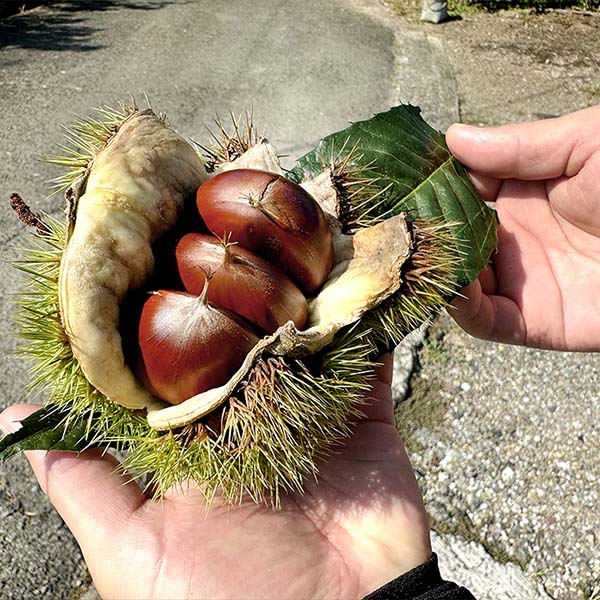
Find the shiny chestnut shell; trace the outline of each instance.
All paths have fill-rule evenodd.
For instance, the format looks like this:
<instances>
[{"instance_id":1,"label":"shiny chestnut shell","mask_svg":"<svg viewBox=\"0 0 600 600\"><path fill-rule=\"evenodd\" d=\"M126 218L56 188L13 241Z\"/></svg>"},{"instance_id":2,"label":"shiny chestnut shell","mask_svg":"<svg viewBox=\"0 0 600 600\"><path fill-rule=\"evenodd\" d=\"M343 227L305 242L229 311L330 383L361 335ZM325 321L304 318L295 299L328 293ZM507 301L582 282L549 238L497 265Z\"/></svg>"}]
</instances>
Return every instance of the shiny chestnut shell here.
<instances>
[{"instance_id":1,"label":"shiny chestnut shell","mask_svg":"<svg viewBox=\"0 0 600 600\"><path fill-rule=\"evenodd\" d=\"M248 169L238 169L222 173L203 183L197 191L197 207L208 229L218 237L230 232L231 239L275 265L292 278L306 294L313 292L324 283L332 267L333 257L332 235L323 212L315 200L300 186L279 175L263 171Z\"/></svg>"},{"instance_id":2,"label":"shiny chestnut shell","mask_svg":"<svg viewBox=\"0 0 600 600\"><path fill-rule=\"evenodd\" d=\"M237 315L216 308L207 303L205 298L177 291L157 291L145 302L140 320L138 336L144 365L149 383L158 397L172 404L178 404L196 394L224 384L241 365L247 354L259 339Z\"/></svg>"},{"instance_id":3,"label":"shiny chestnut shell","mask_svg":"<svg viewBox=\"0 0 600 600\"><path fill-rule=\"evenodd\" d=\"M291 319L300 330L307 320L308 308L307 301L296 285L281 271L260 257L236 244L231 244L207 235L191 233L184 236L179 242L176 248L176 260L180 276L187 292L200 295L204 289L207 272L211 275L210 284L207 293L208 299L213 305L230 310L252 322L266 332L271 333Z\"/></svg>"}]
</instances>

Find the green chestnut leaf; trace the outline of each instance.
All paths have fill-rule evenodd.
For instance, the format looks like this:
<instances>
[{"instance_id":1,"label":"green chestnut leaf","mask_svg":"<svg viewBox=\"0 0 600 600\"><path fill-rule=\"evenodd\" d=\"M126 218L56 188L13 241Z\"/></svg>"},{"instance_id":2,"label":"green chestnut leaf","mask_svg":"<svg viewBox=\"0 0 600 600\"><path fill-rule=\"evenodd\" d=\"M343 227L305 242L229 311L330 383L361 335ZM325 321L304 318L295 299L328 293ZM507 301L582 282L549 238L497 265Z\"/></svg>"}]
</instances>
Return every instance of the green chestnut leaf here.
<instances>
[{"instance_id":1,"label":"green chestnut leaf","mask_svg":"<svg viewBox=\"0 0 600 600\"><path fill-rule=\"evenodd\" d=\"M380 202L374 212L387 217L404 211L410 220L438 221L455 224L454 234L459 266L456 283L461 287L473 281L486 265L497 242L496 234L497 222L495 211L488 207L476 191L465 169L447 148L444 135L427 124L421 116L419 107L402 105L367 120L354 123L350 127L326 137L311 151L299 159L288 176L293 180L301 181L315 176L331 163L331 157L338 157L338 161L349 155L349 167L361 169L360 178L373 178L373 185L382 192Z\"/></svg>"},{"instance_id":2,"label":"green chestnut leaf","mask_svg":"<svg viewBox=\"0 0 600 600\"><path fill-rule=\"evenodd\" d=\"M56 450L76 452L80 452L89 447L86 435L90 424L85 420L69 420L68 425L64 424L68 413L59 410L55 407L43 407L21 421L21 428L17 431L7 435L0 440L0 462L6 460L15 454L28 450Z\"/></svg>"}]
</instances>

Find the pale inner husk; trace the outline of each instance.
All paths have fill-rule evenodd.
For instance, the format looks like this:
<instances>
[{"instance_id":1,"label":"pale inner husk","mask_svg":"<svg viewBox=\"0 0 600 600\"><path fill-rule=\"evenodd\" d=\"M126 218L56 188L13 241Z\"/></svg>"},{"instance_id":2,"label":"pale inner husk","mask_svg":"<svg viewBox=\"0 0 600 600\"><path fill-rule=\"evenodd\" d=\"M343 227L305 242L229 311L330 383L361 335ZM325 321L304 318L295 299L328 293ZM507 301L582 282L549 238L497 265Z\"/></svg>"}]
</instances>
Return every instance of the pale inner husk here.
<instances>
[{"instance_id":1,"label":"pale inner husk","mask_svg":"<svg viewBox=\"0 0 600 600\"><path fill-rule=\"evenodd\" d=\"M78 198L72 232L62 257L59 282L59 299L61 318L75 357L89 382L111 400L128 408L149 408L163 405L138 381L125 362L119 330L120 304L130 290L140 288L154 270L152 243L175 226L187 195L192 194L207 176L203 163L190 144L171 130L149 110L133 114L93 161L84 180L78 183L83 195Z\"/></svg>"},{"instance_id":2,"label":"pale inner husk","mask_svg":"<svg viewBox=\"0 0 600 600\"><path fill-rule=\"evenodd\" d=\"M411 239L404 216L396 216L374 226L360 230L352 236L342 234L336 216L329 211L337 208L337 200L329 172L325 171L316 180L302 184L321 205L327 214L334 236L334 266L327 281L316 298L309 303L309 315L308 328L300 332L291 321L281 327L272 335L261 340L247 356L243 364L227 383L192 397L180 404L160 409L150 408L147 416L149 425L158 430L180 427L193 422L214 410L228 399L237 387L246 377L255 363L264 353L299 357L316 353L332 341L335 334L342 328L355 322L366 312L375 307L399 289L401 282L401 268L411 253ZM251 168L265 168L261 163L252 162Z\"/></svg>"},{"instance_id":3,"label":"pale inner husk","mask_svg":"<svg viewBox=\"0 0 600 600\"><path fill-rule=\"evenodd\" d=\"M283 171L278 157L273 147L266 139L262 139L258 143L251 147L242 155L234 161L222 164L215 172L215 174L236 169L257 169L283 175Z\"/></svg>"}]
</instances>

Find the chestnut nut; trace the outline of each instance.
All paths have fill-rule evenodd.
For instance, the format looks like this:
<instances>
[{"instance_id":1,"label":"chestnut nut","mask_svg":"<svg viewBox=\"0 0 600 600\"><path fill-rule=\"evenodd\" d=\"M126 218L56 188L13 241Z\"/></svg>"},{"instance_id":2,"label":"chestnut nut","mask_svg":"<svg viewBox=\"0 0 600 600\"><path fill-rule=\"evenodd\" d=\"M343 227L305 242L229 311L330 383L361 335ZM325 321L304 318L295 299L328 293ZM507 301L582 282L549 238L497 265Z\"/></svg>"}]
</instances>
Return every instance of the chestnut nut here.
<instances>
[{"instance_id":1,"label":"chestnut nut","mask_svg":"<svg viewBox=\"0 0 600 600\"><path fill-rule=\"evenodd\" d=\"M197 207L208 229L218 236L230 234L232 240L275 265L292 278L307 295L315 291L326 281L333 264L333 246L331 232L323 212L312 196L300 186L280 175L252 169L239 169L224 172L203 183L197 191Z\"/></svg>"},{"instance_id":2,"label":"chestnut nut","mask_svg":"<svg viewBox=\"0 0 600 600\"><path fill-rule=\"evenodd\" d=\"M159 291L152 294L143 307L139 329L139 342L144 364L149 382L158 396L172 404L178 404L194 395L225 383L241 365L246 355L258 341L257 336L237 315L210 305L206 299L206 292L200 297L177 291Z\"/></svg>"},{"instance_id":3,"label":"chestnut nut","mask_svg":"<svg viewBox=\"0 0 600 600\"><path fill-rule=\"evenodd\" d=\"M299 330L304 326L308 312L307 301L301 292L291 280L278 269L249 251L235 244L206 235L195 233L189 233L182 238L176 247L176 258L180 276L187 292L199 295L204 289L207 273L212 274L208 291L208 299L212 304L232 311L242 316L269 334L291 319Z\"/></svg>"}]
</instances>

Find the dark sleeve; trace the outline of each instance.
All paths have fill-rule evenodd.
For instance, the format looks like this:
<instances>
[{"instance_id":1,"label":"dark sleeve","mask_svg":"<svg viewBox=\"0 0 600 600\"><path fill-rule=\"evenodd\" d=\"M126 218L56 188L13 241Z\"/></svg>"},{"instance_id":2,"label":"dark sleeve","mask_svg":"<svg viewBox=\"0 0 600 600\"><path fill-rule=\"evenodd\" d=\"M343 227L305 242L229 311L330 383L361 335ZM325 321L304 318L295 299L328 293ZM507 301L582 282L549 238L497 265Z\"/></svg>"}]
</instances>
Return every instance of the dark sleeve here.
<instances>
[{"instance_id":1,"label":"dark sleeve","mask_svg":"<svg viewBox=\"0 0 600 600\"><path fill-rule=\"evenodd\" d=\"M453 583L444 581L441 577L438 566L437 556L433 554L430 560L406 573L366 596L363 600L476 600L468 590Z\"/></svg>"}]
</instances>

